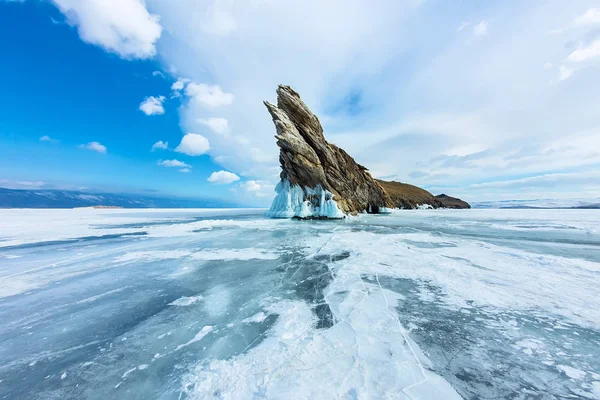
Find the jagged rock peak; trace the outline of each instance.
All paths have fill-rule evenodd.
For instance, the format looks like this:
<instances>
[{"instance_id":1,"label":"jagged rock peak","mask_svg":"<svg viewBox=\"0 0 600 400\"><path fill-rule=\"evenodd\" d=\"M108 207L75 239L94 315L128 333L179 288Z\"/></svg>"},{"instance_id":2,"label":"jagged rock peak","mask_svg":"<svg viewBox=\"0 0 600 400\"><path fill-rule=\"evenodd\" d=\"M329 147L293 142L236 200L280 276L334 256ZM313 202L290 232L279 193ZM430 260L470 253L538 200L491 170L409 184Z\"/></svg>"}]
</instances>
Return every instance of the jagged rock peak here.
<instances>
[{"instance_id":1,"label":"jagged rock peak","mask_svg":"<svg viewBox=\"0 0 600 400\"><path fill-rule=\"evenodd\" d=\"M290 86L280 85L277 90L277 105L264 101L275 125L277 144L280 149L281 181L276 190L278 194L266 216L275 217L324 218L339 218L346 214L387 212L387 208L415 208L420 205L429 205L434 208L442 207L442 202L426 191L417 187L397 182L387 182L374 179L363 165L359 164L341 148L327 142L324 136L322 125L319 120Z\"/></svg>"},{"instance_id":2,"label":"jagged rock peak","mask_svg":"<svg viewBox=\"0 0 600 400\"><path fill-rule=\"evenodd\" d=\"M302 202L318 213L321 199L312 192L319 188L330 194L340 210L346 213L356 213L369 210L376 210L387 207L390 200L384 190L371 176L364 167L356 163L354 159L343 150L326 141L320 121L311 111L292 88L281 85L277 90L277 106L265 101L265 104L272 117L277 132L275 136L280 150L281 178L282 182L289 182L289 187L300 187L304 193ZM289 203L292 208L302 205Z\"/></svg>"}]
</instances>

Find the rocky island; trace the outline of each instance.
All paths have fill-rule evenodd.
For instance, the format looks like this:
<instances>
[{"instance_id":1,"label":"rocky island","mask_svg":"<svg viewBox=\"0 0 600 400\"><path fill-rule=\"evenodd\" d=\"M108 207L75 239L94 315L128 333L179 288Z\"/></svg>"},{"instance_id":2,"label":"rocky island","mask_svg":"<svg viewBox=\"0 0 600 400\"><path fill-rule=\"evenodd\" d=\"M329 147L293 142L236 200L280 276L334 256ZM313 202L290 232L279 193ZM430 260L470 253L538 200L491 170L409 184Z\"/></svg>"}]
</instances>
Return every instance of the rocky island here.
<instances>
[{"instance_id":1,"label":"rocky island","mask_svg":"<svg viewBox=\"0 0 600 400\"><path fill-rule=\"evenodd\" d=\"M423 189L404 183L383 181L373 178L365 167L359 164L342 149L326 141L320 121L310 110L295 91L289 86L280 85L277 90L277 105L264 102L275 124L277 144L280 148L281 180L276 188L277 194L266 216L277 218L343 218L346 214L371 213L388 213L391 208L413 209L423 205L433 208L470 208L469 204L459 199L445 195L435 196Z\"/></svg>"}]
</instances>

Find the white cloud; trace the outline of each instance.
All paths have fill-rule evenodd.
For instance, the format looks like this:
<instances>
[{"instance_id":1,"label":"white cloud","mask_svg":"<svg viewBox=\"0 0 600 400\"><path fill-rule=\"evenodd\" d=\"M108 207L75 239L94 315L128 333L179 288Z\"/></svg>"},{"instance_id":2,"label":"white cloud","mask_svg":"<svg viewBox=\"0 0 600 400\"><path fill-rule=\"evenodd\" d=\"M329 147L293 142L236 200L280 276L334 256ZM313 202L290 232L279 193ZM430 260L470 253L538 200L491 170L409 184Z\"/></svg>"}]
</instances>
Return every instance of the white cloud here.
<instances>
[{"instance_id":1,"label":"white cloud","mask_svg":"<svg viewBox=\"0 0 600 400\"><path fill-rule=\"evenodd\" d=\"M189 168L183 168L177 171L184 173L188 173L191 172L191 169Z\"/></svg>"},{"instance_id":2,"label":"white cloud","mask_svg":"<svg viewBox=\"0 0 600 400\"><path fill-rule=\"evenodd\" d=\"M206 126L216 133L221 134L226 134L229 130L229 124L227 119L223 118L212 117L210 118L197 118L197 122Z\"/></svg>"},{"instance_id":3,"label":"white cloud","mask_svg":"<svg viewBox=\"0 0 600 400\"><path fill-rule=\"evenodd\" d=\"M594 8L589 9L583 14L579 16L575 19L575 24L579 26L594 25L600 25L600 9Z\"/></svg>"},{"instance_id":4,"label":"white cloud","mask_svg":"<svg viewBox=\"0 0 600 400\"><path fill-rule=\"evenodd\" d=\"M15 181L4 179L0 179L0 187L11 189L34 189L41 188L47 186L46 182L42 181Z\"/></svg>"},{"instance_id":5,"label":"white cloud","mask_svg":"<svg viewBox=\"0 0 600 400\"><path fill-rule=\"evenodd\" d=\"M155 143L154 143L151 150L153 151L158 150L164 150L168 149L168 142L159 141Z\"/></svg>"},{"instance_id":6,"label":"white cloud","mask_svg":"<svg viewBox=\"0 0 600 400\"><path fill-rule=\"evenodd\" d=\"M567 79L571 77L574 71L574 69L569 68L563 65L562 64L559 68L559 80L562 81Z\"/></svg>"},{"instance_id":7,"label":"white cloud","mask_svg":"<svg viewBox=\"0 0 600 400\"><path fill-rule=\"evenodd\" d=\"M115 53L125 58L138 58L142 59L153 57L156 52L155 44L161 35L162 29L157 15L150 14L146 8L144 0L51 0L66 17L70 25L77 26L80 38L84 41L101 47L110 52Z\"/></svg>"},{"instance_id":8,"label":"white cloud","mask_svg":"<svg viewBox=\"0 0 600 400\"><path fill-rule=\"evenodd\" d=\"M182 81L178 80L172 84L171 89L175 91L180 90L182 90L184 86L184 83Z\"/></svg>"},{"instance_id":9,"label":"white cloud","mask_svg":"<svg viewBox=\"0 0 600 400\"><path fill-rule=\"evenodd\" d=\"M251 180L240 184L238 187L250 192L257 192L261 189L261 185L256 182L257 181Z\"/></svg>"},{"instance_id":10,"label":"white cloud","mask_svg":"<svg viewBox=\"0 0 600 400\"><path fill-rule=\"evenodd\" d=\"M536 188L559 185L589 184L593 184L600 189L600 176L600 171L584 171L586 172L566 173L553 173L524 178L501 181L494 181L471 185L472 188L503 188L508 187L519 188L525 186L529 188L536 187Z\"/></svg>"},{"instance_id":11,"label":"white cloud","mask_svg":"<svg viewBox=\"0 0 600 400\"><path fill-rule=\"evenodd\" d=\"M207 180L209 182L220 184L227 184L235 182L239 180L239 176L233 173L226 171L222 170L220 171L216 171L211 174Z\"/></svg>"},{"instance_id":12,"label":"white cloud","mask_svg":"<svg viewBox=\"0 0 600 400\"><path fill-rule=\"evenodd\" d=\"M575 25L575 16L584 14L580 4L561 2L501 4L494 8L493 22L479 13L487 11L462 3L441 20L433 8L414 6L417 2L350 0L301 0L249 2L214 1L151 2L151 11L161 15L161 24L171 33L158 43L164 68L176 76L188 76L194 83L180 90L187 95L180 110L182 130L202 133L210 143L210 156L226 170L237 173L245 182L235 184L236 196L253 196L253 190L271 185L279 179L278 149L273 136L275 129L261 100L276 101L275 90L278 84L288 84L298 91L323 124L327 139L345 149L376 176L396 176L401 180L426 186L440 181L452 187L465 189L472 183L524 174L543 174L563 168L588 168L595 159L591 138L585 149L580 146L578 133L600 125L596 110L600 95L591 89L599 84L596 67L567 59L570 53L579 50L573 43L588 45L596 38L590 24ZM442 171L426 161L442 156L468 158ZM555 74L553 83L575 69L578 79L566 85L549 84L549 73ZM210 119L219 117L228 121L226 135L206 124ZM485 38L485 46L465 46L465 36ZM568 142L553 153L543 145L558 142L561 137ZM559 36L547 34L559 27L571 27ZM421 55L409 64L404 61L417 49ZM430 175L419 180L409 174L420 171ZM272 198L273 192L264 190L266 200ZM467 159L477 153L483 153L475 161ZM214 105L227 105L215 113ZM431 178L445 172L446 178ZM459 29L463 34L447 34Z\"/></svg>"},{"instance_id":13,"label":"white cloud","mask_svg":"<svg viewBox=\"0 0 600 400\"><path fill-rule=\"evenodd\" d=\"M176 91L184 90L183 89L184 87L187 82L189 82L189 79L181 78L178 79L178 80L174 82L171 86L171 90Z\"/></svg>"},{"instance_id":14,"label":"white cloud","mask_svg":"<svg viewBox=\"0 0 600 400\"><path fill-rule=\"evenodd\" d=\"M570 53L568 57L567 56L568 61L579 63L587 61L600 56L600 39L597 39L589 44L581 46L577 49Z\"/></svg>"},{"instance_id":15,"label":"white cloud","mask_svg":"<svg viewBox=\"0 0 600 400\"><path fill-rule=\"evenodd\" d=\"M462 23L461 24L457 29L457 32L460 32L470 25L470 22L464 22Z\"/></svg>"},{"instance_id":16,"label":"white cloud","mask_svg":"<svg viewBox=\"0 0 600 400\"><path fill-rule=\"evenodd\" d=\"M164 110L163 103L166 99L165 96L161 96L153 97L155 96L150 96L145 98L140 105L139 108L142 111L147 115L157 115L164 114Z\"/></svg>"},{"instance_id":17,"label":"white cloud","mask_svg":"<svg viewBox=\"0 0 600 400\"><path fill-rule=\"evenodd\" d=\"M78 147L81 148L86 149L100 153L104 153L103 154L107 152L107 148L99 142L94 141L86 144L79 145Z\"/></svg>"},{"instance_id":18,"label":"white cloud","mask_svg":"<svg viewBox=\"0 0 600 400\"><path fill-rule=\"evenodd\" d=\"M252 199L253 198L260 198L269 199L274 197L274 186L271 182L259 180L247 180L249 181L242 182L238 184L230 190L233 192L238 194L243 197Z\"/></svg>"},{"instance_id":19,"label":"white cloud","mask_svg":"<svg viewBox=\"0 0 600 400\"><path fill-rule=\"evenodd\" d=\"M211 85L200 83L191 82L186 87L185 94L199 103L211 107L215 107L231 105L233 103L234 97L232 94L224 92L219 85Z\"/></svg>"},{"instance_id":20,"label":"white cloud","mask_svg":"<svg viewBox=\"0 0 600 400\"><path fill-rule=\"evenodd\" d=\"M219 36L225 36L234 31L237 27L237 22L232 12L229 11L224 3L220 1L215 1L208 5L202 27L206 33Z\"/></svg>"},{"instance_id":21,"label":"white cloud","mask_svg":"<svg viewBox=\"0 0 600 400\"><path fill-rule=\"evenodd\" d=\"M47 135L40 136L39 141L45 142L43 141L50 142L54 142L58 140L54 139Z\"/></svg>"},{"instance_id":22,"label":"white cloud","mask_svg":"<svg viewBox=\"0 0 600 400\"><path fill-rule=\"evenodd\" d=\"M474 36L479 37L485 36L488 32L488 22L484 20L481 21L481 22L476 25L473 29L473 32Z\"/></svg>"},{"instance_id":23,"label":"white cloud","mask_svg":"<svg viewBox=\"0 0 600 400\"><path fill-rule=\"evenodd\" d=\"M156 164L158 165L167 167L172 168L191 168L191 166L185 163L175 159L171 160L161 160Z\"/></svg>"},{"instance_id":24,"label":"white cloud","mask_svg":"<svg viewBox=\"0 0 600 400\"><path fill-rule=\"evenodd\" d=\"M157 71L153 71L152 74L155 77L159 76L163 78L165 77L165 74L163 72L156 70Z\"/></svg>"},{"instance_id":25,"label":"white cloud","mask_svg":"<svg viewBox=\"0 0 600 400\"><path fill-rule=\"evenodd\" d=\"M180 143L174 151L193 156L198 156L207 153L210 149L210 145L208 140L203 136L199 134L191 133L187 133L182 139Z\"/></svg>"}]
</instances>

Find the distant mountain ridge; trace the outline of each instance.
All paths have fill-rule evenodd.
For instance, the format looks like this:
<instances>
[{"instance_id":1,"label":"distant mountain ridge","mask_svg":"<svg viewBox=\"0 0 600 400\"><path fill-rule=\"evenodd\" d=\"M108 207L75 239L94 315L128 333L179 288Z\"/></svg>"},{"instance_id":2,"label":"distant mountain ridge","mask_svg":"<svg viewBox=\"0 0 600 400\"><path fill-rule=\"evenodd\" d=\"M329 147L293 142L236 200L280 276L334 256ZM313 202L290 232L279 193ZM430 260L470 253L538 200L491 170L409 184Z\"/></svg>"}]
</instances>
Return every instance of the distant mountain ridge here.
<instances>
[{"instance_id":1,"label":"distant mountain ridge","mask_svg":"<svg viewBox=\"0 0 600 400\"><path fill-rule=\"evenodd\" d=\"M238 208L243 206L234 203L216 199L202 198L197 199L179 198L172 198L157 196L149 196L130 194L124 194L89 192L63 190L43 189L37 190L0 188L0 208L61 208L92 207L97 206L131 208Z\"/></svg>"},{"instance_id":2,"label":"distant mountain ridge","mask_svg":"<svg viewBox=\"0 0 600 400\"><path fill-rule=\"evenodd\" d=\"M472 203L472 208L501 209L600 209L600 198L598 199L544 199L522 200L508 200L492 201L476 202Z\"/></svg>"}]
</instances>

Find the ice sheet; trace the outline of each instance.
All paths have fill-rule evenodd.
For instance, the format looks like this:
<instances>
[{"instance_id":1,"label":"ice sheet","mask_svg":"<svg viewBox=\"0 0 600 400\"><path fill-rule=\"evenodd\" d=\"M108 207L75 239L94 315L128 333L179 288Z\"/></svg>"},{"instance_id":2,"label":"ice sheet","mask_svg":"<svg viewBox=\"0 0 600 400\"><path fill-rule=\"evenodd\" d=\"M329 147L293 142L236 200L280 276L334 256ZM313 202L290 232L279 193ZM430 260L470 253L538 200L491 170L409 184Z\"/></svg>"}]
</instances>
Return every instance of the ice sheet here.
<instances>
[{"instance_id":1,"label":"ice sheet","mask_svg":"<svg viewBox=\"0 0 600 400\"><path fill-rule=\"evenodd\" d=\"M240 398L404 398L408 399L471 398L599 398L600 389L600 305L597 294L600 274L600 214L591 210L405 210L386 215L363 215L338 221L301 221L264 219L263 211L125 210L1 210L1 215L16 224L23 217L33 228L1 228L0 273L0 398Z\"/></svg>"}]
</instances>

